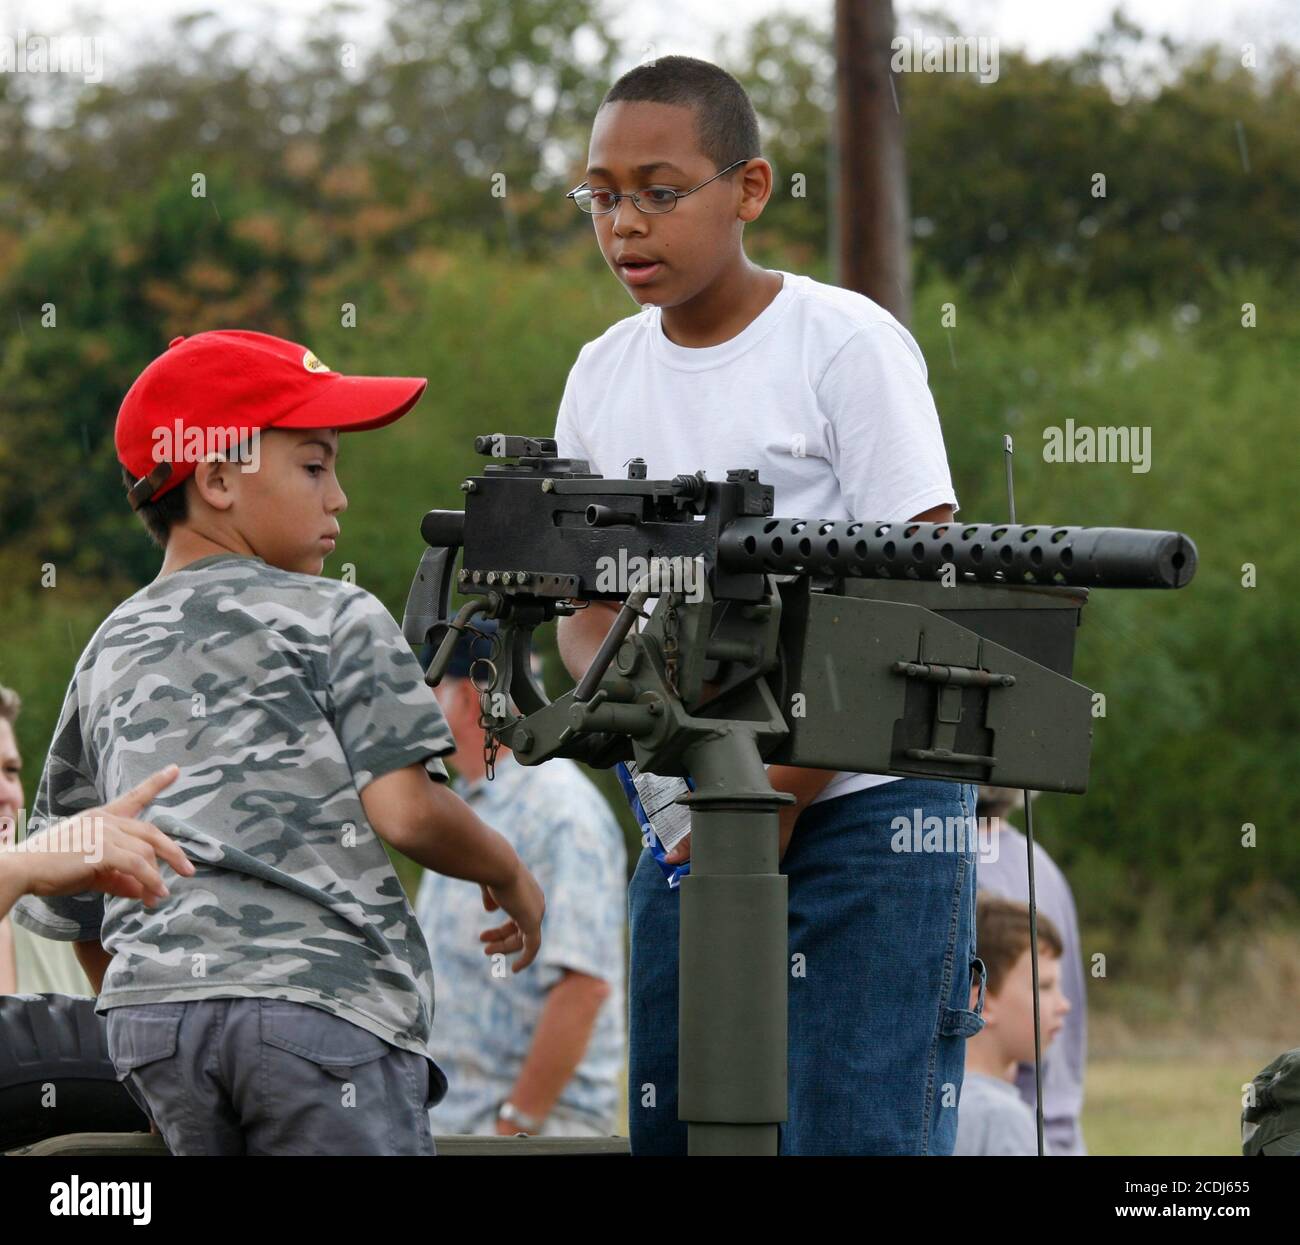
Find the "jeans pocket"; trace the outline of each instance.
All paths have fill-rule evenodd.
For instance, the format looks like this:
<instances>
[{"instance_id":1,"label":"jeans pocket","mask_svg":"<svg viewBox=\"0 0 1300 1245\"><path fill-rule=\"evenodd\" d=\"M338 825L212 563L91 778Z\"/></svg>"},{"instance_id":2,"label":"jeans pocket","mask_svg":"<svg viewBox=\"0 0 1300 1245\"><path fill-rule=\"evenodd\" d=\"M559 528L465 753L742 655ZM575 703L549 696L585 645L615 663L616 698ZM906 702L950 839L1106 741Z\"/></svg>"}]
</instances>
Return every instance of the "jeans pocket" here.
<instances>
[{"instance_id":1,"label":"jeans pocket","mask_svg":"<svg viewBox=\"0 0 1300 1245\"><path fill-rule=\"evenodd\" d=\"M303 1004L263 1005L261 1016L261 1037L265 1044L305 1059L340 1080L350 1080L354 1070L382 1057L394 1049L386 1042L351 1022L326 1011Z\"/></svg>"},{"instance_id":2,"label":"jeans pocket","mask_svg":"<svg viewBox=\"0 0 1300 1245\"><path fill-rule=\"evenodd\" d=\"M940 1031L942 1035L968 1038L981 1031L985 1024L982 1014L987 976L985 965L978 957L973 957L970 962L970 976L969 980L972 985L978 977L979 990L975 1008L946 1006L943 1010Z\"/></svg>"},{"instance_id":3,"label":"jeans pocket","mask_svg":"<svg viewBox=\"0 0 1300 1245\"><path fill-rule=\"evenodd\" d=\"M108 1011L106 1028L109 1053L120 1081L138 1068L175 1055L178 1043L178 1031L185 1004L151 1004L113 1008Z\"/></svg>"}]
</instances>

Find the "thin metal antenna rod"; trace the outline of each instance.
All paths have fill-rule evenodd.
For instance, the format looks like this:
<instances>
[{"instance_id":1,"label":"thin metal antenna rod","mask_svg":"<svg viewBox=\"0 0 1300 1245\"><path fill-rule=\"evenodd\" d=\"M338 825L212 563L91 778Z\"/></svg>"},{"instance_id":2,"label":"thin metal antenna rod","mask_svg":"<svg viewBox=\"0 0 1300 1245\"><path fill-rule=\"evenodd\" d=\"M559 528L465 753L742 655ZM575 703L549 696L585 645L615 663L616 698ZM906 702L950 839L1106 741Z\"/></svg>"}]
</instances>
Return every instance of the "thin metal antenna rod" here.
<instances>
[{"instance_id":1,"label":"thin metal antenna rod","mask_svg":"<svg viewBox=\"0 0 1300 1245\"><path fill-rule=\"evenodd\" d=\"M1035 1089L1038 1156L1045 1157L1044 1114L1042 1084L1042 1060L1037 919L1031 793L1027 788L1023 790L1027 841L1028 875L1035 1054ZM1013 444L1010 434L1004 434L1004 453L1009 519L1010 523L1016 523L1012 458Z\"/></svg>"}]
</instances>

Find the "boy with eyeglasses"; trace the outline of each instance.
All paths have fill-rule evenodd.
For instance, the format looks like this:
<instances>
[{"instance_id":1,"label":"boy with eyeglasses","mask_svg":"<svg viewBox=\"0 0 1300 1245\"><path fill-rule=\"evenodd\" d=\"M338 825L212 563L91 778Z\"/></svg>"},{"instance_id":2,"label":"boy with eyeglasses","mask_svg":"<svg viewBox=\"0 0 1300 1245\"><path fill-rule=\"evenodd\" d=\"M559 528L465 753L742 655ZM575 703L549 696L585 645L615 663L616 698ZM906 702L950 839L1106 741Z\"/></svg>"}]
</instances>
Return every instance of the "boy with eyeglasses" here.
<instances>
[{"instance_id":1,"label":"boy with eyeglasses","mask_svg":"<svg viewBox=\"0 0 1300 1245\"><path fill-rule=\"evenodd\" d=\"M754 109L742 87L717 65L673 55L632 69L609 90L593 123L586 182L569 194L591 216L602 255L644 313L623 319L583 347L566 383L555 432L560 456L587 459L596 473L616 477L629 458L642 456L650 479L703 469L714 480L731 468L754 467L775 490L777 513L822 519L946 521L958 508L923 358L910 333L883 308L857 293L751 264L743 249L743 225L758 218L772 191L772 167L761 157ZM789 982L789 1120L781 1129L782 1153L952 1153L956 1113L943 1108L960 1094L965 1038L981 1026L967 999L974 968L974 853L891 853L891 823L895 818L973 816L976 793L971 785L769 766L772 787L797 797L780 811L780 843L789 892L789 950L806 968ZM646 849L630 886L629 1124L634 1153L684 1153L687 1129L677 1118L678 895ZM594 605L559 623L560 655L575 678L587 669L614 616L614 606ZM689 858L689 839L668 858L677 864Z\"/></svg>"}]
</instances>

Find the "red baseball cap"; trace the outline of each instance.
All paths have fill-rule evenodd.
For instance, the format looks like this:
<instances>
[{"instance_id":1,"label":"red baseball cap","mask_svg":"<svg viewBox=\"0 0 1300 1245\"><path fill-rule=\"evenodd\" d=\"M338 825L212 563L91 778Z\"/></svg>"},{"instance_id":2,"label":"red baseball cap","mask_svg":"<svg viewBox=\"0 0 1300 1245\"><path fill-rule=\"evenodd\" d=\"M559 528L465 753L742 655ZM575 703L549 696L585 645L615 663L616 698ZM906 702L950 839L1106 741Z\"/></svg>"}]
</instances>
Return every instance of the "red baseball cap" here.
<instances>
[{"instance_id":1,"label":"red baseball cap","mask_svg":"<svg viewBox=\"0 0 1300 1245\"><path fill-rule=\"evenodd\" d=\"M115 441L118 459L136 480L127 495L133 509L180 486L209 455L203 447L212 443L211 433L243 441L254 429L276 428L299 429L336 428L353 431L376 428L394 421L413 407L427 386L426 378L348 376L332 371L303 345L252 330L213 330L171 340L168 350L148 365L128 390L117 415Z\"/></svg>"}]
</instances>

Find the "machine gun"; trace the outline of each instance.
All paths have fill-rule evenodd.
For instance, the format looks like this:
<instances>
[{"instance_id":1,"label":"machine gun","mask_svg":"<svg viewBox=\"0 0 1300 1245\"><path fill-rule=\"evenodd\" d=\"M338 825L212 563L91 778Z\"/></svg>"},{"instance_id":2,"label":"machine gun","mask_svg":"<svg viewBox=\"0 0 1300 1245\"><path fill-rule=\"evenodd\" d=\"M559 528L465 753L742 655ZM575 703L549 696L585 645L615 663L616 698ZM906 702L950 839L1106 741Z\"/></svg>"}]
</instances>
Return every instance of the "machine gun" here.
<instances>
[{"instance_id":1,"label":"machine gun","mask_svg":"<svg viewBox=\"0 0 1300 1245\"><path fill-rule=\"evenodd\" d=\"M402 629L409 643L437 647L425 679L440 682L458 637L479 615L499 620L490 655L475 666L489 754L503 741L524 766L564 755L603 768L628 759L654 775L691 777L691 874L680 883L680 1108L693 1154L776 1153L776 1125L786 1118L787 900L778 854L778 808L795 797L772 790L764 768L768 763L1067 792L1086 790L1092 730L1091 691L1071 679L1075 634L1090 588L1178 588L1190 582L1196 568L1196 546L1179 532L1053 526L774 518L773 488L743 467L716 483L701 472L648 481L644 461L633 458L625 480L599 477L584 460L558 458L554 440L496 434L475 438L475 450L494 460L463 484L465 511L430 510L420 523L426 549L409 593ZM598 600L623 602L606 638L577 687L551 702L532 674L531 641L534 628ZM452 613L452 587L465 601Z\"/></svg>"}]
</instances>

